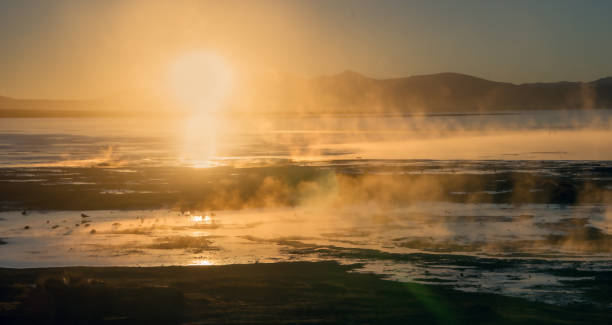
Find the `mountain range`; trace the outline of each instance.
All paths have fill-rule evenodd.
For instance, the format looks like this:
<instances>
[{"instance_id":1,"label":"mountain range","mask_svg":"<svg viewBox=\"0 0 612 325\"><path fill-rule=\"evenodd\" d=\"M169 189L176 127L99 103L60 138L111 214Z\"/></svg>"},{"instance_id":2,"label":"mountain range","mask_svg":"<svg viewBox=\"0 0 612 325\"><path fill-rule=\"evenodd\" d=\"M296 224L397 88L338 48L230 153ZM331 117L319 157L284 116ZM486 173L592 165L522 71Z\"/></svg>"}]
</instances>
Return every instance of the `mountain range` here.
<instances>
[{"instance_id":1,"label":"mountain range","mask_svg":"<svg viewBox=\"0 0 612 325\"><path fill-rule=\"evenodd\" d=\"M244 82L227 103L229 112L251 113L306 114L339 114L343 113L358 114L393 113L405 114L418 113L481 113L513 110L566 109L612 108L612 76L589 82L562 82L517 84L492 81L468 75L455 73L443 73L386 79L374 79L352 71L346 71L339 74L312 78L306 78L289 75L261 76L253 77ZM72 101L68 100L34 100L0 97L0 116L86 116L140 114L155 107L157 112L166 113L175 111L169 101L133 100L127 102L113 99Z\"/></svg>"}]
</instances>

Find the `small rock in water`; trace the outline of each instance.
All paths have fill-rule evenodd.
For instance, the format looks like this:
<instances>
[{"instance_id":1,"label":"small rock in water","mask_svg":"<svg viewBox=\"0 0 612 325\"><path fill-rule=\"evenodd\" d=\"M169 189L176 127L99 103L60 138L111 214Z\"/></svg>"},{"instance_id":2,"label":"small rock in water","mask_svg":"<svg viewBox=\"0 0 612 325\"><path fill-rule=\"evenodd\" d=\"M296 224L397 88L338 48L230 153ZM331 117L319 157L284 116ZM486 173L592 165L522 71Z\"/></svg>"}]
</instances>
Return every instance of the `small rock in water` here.
<instances>
[{"instance_id":1,"label":"small rock in water","mask_svg":"<svg viewBox=\"0 0 612 325\"><path fill-rule=\"evenodd\" d=\"M29 227L31 226L26 225L26 227L25 225L23 229L27 229L26 230L31 228Z\"/></svg>"},{"instance_id":2,"label":"small rock in water","mask_svg":"<svg viewBox=\"0 0 612 325\"><path fill-rule=\"evenodd\" d=\"M51 222L48 220L45 222L48 224Z\"/></svg>"},{"instance_id":3,"label":"small rock in water","mask_svg":"<svg viewBox=\"0 0 612 325\"><path fill-rule=\"evenodd\" d=\"M84 218L89 218L90 216L86 214L82 213L81 212L81 217Z\"/></svg>"},{"instance_id":4,"label":"small rock in water","mask_svg":"<svg viewBox=\"0 0 612 325\"><path fill-rule=\"evenodd\" d=\"M22 211L21 215L22 214L23 215L27 215L27 211L26 210Z\"/></svg>"},{"instance_id":5,"label":"small rock in water","mask_svg":"<svg viewBox=\"0 0 612 325\"><path fill-rule=\"evenodd\" d=\"M93 228L90 232L90 234L95 234L96 232L95 228L94 230Z\"/></svg>"},{"instance_id":6,"label":"small rock in water","mask_svg":"<svg viewBox=\"0 0 612 325\"><path fill-rule=\"evenodd\" d=\"M55 229L59 227L59 225L56 225L52 226L52 229Z\"/></svg>"}]
</instances>

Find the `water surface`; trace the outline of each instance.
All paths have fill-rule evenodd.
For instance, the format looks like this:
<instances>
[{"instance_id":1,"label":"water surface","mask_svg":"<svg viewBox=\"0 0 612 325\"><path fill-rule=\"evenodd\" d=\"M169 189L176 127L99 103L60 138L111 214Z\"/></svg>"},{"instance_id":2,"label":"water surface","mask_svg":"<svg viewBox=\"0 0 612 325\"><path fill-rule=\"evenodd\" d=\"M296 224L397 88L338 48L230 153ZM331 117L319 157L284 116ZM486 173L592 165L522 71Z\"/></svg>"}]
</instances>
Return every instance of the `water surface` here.
<instances>
[{"instance_id":1,"label":"water surface","mask_svg":"<svg viewBox=\"0 0 612 325\"><path fill-rule=\"evenodd\" d=\"M609 110L515 112L493 115L245 117L211 117L208 121L176 119L0 119L0 186L4 192L0 202L0 267L25 267L84 265L198 265L325 260L364 264L360 271L381 273L393 279L443 285L467 291L500 293L559 304L578 303L609 304L591 292L612 275L612 148Z\"/></svg>"}]
</instances>

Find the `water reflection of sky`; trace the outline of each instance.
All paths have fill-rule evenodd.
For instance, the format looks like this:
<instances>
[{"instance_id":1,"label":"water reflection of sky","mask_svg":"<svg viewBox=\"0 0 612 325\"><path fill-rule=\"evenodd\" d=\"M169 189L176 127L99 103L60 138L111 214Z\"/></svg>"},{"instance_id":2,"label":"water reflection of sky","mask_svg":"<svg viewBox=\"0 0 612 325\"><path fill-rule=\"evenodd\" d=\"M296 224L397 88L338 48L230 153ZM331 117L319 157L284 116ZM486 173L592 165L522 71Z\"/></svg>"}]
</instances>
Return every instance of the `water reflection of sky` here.
<instances>
[{"instance_id":1,"label":"water reflection of sky","mask_svg":"<svg viewBox=\"0 0 612 325\"><path fill-rule=\"evenodd\" d=\"M305 160L366 158L371 159L493 159L516 160L525 159L612 160L612 143L600 140L612 137L610 110L591 110L586 111L541 111L494 115L397 116L338 117L330 116L297 118L283 117L261 117L239 118L217 117L215 141L193 140L212 136L200 128L191 128L187 132L185 120L89 118L85 119L57 118L14 118L0 119L0 145L4 154L0 157L0 166L41 166L58 165L69 166L170 165L213 166L226 160L281 159ZM194 153L211 150L193 147L214 143L215 148L210 157L196 157Z\"/></svg>"},{"instance_id":2,"label":"water reflection of sky","mask_svg":"<svg viewBox=\"0 0 612 325\"><path fill-rule=\"evenodd\" d=\"M371 271L400 280L448 285L465 291L493 292L557 303L589 301L584 292L598 276L612 272L612 217L610 205L588 203L571 205L531 204L450 203L476 194L494 197L512 193L515 189L497 185L510 180L496 177L499 173L528 174L600 182L604 189L612 153L612 134L610 111L520 112L505 115L324 117L288 118L253 117L246 119L219 118L215 156L202 160L189 155L188 138L199 134L185 134L182 120L127 119L0 119L0 167L30 167L26 168L3 168L1 181L12 186L35 186L38 192L51 187L77 193L97 193L110 201L127 196L176 195L182 188L170 186L176 174L143 174L143 166L264 166L280 162L326 170L335 168L343 175L367 175L374 177L401 175L490 175L495 181L474 193L465 188L447 189L445 200L380 207L367 202L336 205L299 204L294 208L285 207L231 211L140 210L60 211L0 211L0 260L0 267L27 267L74 265L206 265L328 259L364 264L362 271ZM239 175L248 179L249 169L229 168L213 179L220 184ZM105 167L101 174L72 167ZM542 193L542 188L526 187L528 193Z\"/></svg>"},{"instance_id":3,"label":"water reflection of sky","mask_svg":"<svg viewBox=\"0 0 612 325\"><path fill-rule=\"evenodd\" d=\"M569 218L586 218L590 224L609 228L609 206L589 205L565 207L533 204L508 209L507 205L438 203L434 205L420 204L385 211L383 215L367 206L346 207L332 211L305 208L249 209L238 211L196 211L183 213L169 210L129 211L90 211L83 215L74 211L18 212L0 212L0 236L8 243L1 246L2 266L21 267L75 265L202 265L333 259L348 263L366 263L362 271L373 271L395 279L449 285L466 291L497 292L559 303L567 303L588 299L581 295L582 288L568 283L591 279L600 272L612 272L611 250L593 250L585 246L556 245L545 240L549 234L562 232L558 227ZM571 269L576 274L564 275L553 270Z\"/></svg>"}]
</instances>

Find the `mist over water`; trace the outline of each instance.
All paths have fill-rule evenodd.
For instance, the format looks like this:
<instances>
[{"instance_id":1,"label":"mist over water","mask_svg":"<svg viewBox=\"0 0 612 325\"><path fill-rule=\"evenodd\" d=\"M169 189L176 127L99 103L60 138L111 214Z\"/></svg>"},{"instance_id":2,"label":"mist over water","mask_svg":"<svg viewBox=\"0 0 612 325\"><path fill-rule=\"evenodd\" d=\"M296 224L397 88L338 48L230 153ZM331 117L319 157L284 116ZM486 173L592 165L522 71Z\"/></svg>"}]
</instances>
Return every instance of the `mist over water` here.
<instances>
[{"instance_id":1,"label":"mist over water","mask_svg":"<svg viewBox=\"0 0 612 325\"><path fill-rule=\"evenodd\" d=\"M3 196L0 213L0 266L19 267L75 265L202 265L308 260L335 260L344 263L364 263L363 271L377 272L398 280L442 284L468 291L500 293L560 304L594 302L587 292L596 279L611 275L612 219L610 204L612 200L612 141L612 113L608 110L577 110L573 111L524 111L490 114L291 116L230 116L214 113L192 119L117 119L111 118L55 119L0 119L0 186L11 191Z\"/></svg>"},{"instance_id":2,"label":"mist over water","mask_svg":"<svg viewBox=\"0 0 612 325\"><path fill-rule=\"evenodd\" d=\"M41 166L52 165L93 166L100 163L142 166L201 166L209 160L221 165L225 161L275 159L298 161L361 158L365 159L522 160L612 160L612 144L607 140L611 134L612 113L608 110L574 110L570 111L554 111L512 112L500 114L453 114L401 116L378 115L366 116L265 116L231 117L213 113L204 118L199 115L191 119L121 119L107 118L67 119L9 118L0 120L3 154L0 158L0 166Z\"/></svg>"}]
</instances>

